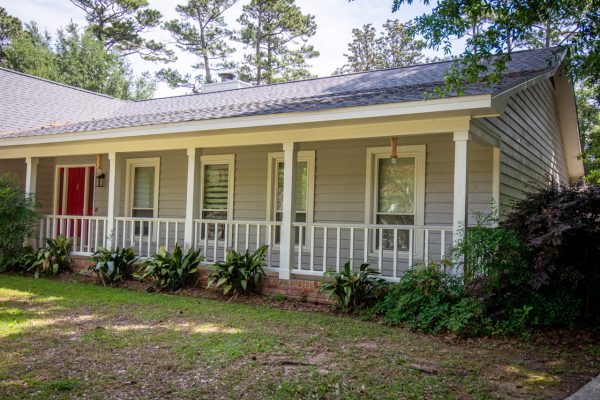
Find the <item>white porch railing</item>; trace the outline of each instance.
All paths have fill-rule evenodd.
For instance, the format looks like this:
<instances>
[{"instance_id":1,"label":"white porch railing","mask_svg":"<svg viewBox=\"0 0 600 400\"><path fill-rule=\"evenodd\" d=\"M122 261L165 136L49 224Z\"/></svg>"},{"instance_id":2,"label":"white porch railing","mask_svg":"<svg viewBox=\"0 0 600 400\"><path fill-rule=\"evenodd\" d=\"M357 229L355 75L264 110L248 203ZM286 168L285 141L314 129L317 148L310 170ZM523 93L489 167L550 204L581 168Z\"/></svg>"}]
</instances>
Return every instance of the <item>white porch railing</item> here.
<instances>
[{"instance_id":1,"label":"white porch railing","mask_svg":"<svg viewBox=\"0 0 600 400\"><path fill-rule=\"evenodd\" d=\"M341 271L345 262L349 260L355 270L363 262L370 263L385 279L396 280L409 267L419 262L443 259L447 255L452 243L452 226L428 226L321 223L305 223L297 222L293 224L296 234L296 245L292 272L299 275L323 275L324 271ZM254 251L264 244L268 246L265 262L267 269L277 269L279 265L279 233L281 222L269 221L215 220L195 219L193 233L193 247L201 251L206 263L223 262L229 249ZM184 248L185 219L117 217L114 224L113 245L123 248L132 247L137 255L143 258L153 256L162 247L170 250L177 244ZM55 238L60 235L73 238L73 254L92 254L100 247L107 247L109 237L107 217L47 215L40 219L37 245L43 247L45 238Z\"/></svg>"},{"instance_id":2,"label":"white porch railing","mask_svg":"<svg viewBox=\"0 0 600 400\"><path fill-rule=\"evenodd\" d=\"M105 247L107 239L107 225L108 221L106 217L84 216L47 215L42 217L39 222L39 229L37 237L37 246L42 248L45 244L45 239L54 239L60 235L73 239L72 244L72 252L75 254L92 254L100 247Z\"/></svg>"},{"instance_id":3,"label":"white porch railing","mask_svg":"<svg viewBox=\"0 0 600 400\"><path fill-rule=\"evenodd\" d=\"M163 247L167 250L173 249L177 243L181 248L183 246L185 219L163 218L146 218L124 217L115 217L114 238L114 245L123 248L132 247L138 257L146 258L154 255Z\"/></svg>"},{"instance_id":4,"label":"white porch railing","mask_svg":"<svg viewBox=\"0 0 600 400\"><path fill-rule=\"evenodd\" d=\"M362 263L368 263L386 279L395 281L409 267L419 262L426 262L443 259L448 253L452 240L452 227L448 226L385 225L322 223L301 223L297 222L293 224L296 230L296 262L292 273L308 275L323 275L324 271L341 271L345 262L350 261L355 270Z\"/></svg>"},{"instance_id":5,"label":"white porch railing","mask_svg":"<svg viewBox=\"0 0 600 400\"><path fill-rule=\"evenodd\" d=\"M198 219L194 221L194 247L202 250L202 254L205 258L205 262L209 263L220 262L225 260L228 249L233 249L237 251L256 251L260 246L267 245L266 262L266 268L277 268L279 263L278 257L273 257L279 251L274 246L280 222L262 221L224 220L212 220Z\"/></svg>"}]
</instances>

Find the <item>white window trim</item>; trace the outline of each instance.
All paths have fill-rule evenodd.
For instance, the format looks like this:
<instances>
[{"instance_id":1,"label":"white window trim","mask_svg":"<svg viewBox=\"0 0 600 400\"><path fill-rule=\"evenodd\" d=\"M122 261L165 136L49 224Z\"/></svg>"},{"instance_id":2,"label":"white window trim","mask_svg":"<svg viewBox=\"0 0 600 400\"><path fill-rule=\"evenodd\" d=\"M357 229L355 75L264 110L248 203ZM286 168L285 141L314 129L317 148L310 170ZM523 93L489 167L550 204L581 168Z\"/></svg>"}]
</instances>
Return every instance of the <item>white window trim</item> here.
<instances>
[{"instance_id":1,"label":"white window trim","mask_svg":"<svg viewBox=\"0 0 600 400\"><path fill-rule=\"evenodd\" d=\"M305 151L298 151L297 162L307 162L307 194L306 217L306 223L312 223L314 219L314 193L315 171L315 150L307 150ZM268 159L267 204L266 212L267 220L271 221L275 221L276 213L274 207L276 203L275 196L276 180L276 167L278 162L284 162L284 152L268 152Z\"/></svg>"},{"instance_id":2,"label":"white window trim","mask_svg":"<svg viewBox=\"0 0 600 400\"><path fill-rule=\"evenodd\" d=\"M127 159L126 162L126 195L125 193L126 217L132 217L133 201L133 190L134 179L133 174L134 168L141 167L155 167L154 199L153 218L159 218L159 200L160 186L159 188L160 180L160 157L155 157L151 158L143 158Z\"/></svg>"},{"instance_id":3,"label":"white window trim","mask_svg":"<svg viewBox=\"0 0 600 400\"><path fill-rule=\"evenodd\" d=\"M235 154L225 154L223 155L201 155L200 160L201 165L200 172L200 189L199 218L202 219L204 208L203 206L204 202L204 185L205 167L208 165L217 165L228 164L228 192L227 215L226 220L233 220L235 187Z\"/></svg>"},{"instance_id":4,"label":"white window trim","mask_svg":"<svg viewBox=\"0 0 600 400\"><path fill-rule=\"evenodd\" d=\"M59 200L62 205L63 212L66 206L66 200L68 188L68 179L65 179L62 199L58 199L60 188L60 183L59 176L61 167L66 169L71 168L85 168L85 183L84 204L87 205L89 201L89 168L94 167L96 171L96 166L93 162L88 164L65 164L55 165L55 173L53 203L53 214L57 216L59 208ZM92 200L92 215L94 214L95 206L95 188ZM84 205L84 216L88 216L88 207ZM64 178L69 178L66 174ZM95 178L94 183L95 185Z\"/></svg>"},{"instance_id":5,"label":"white window trim","mask_svg":"<svg viewBox=\"0 0 600 400\"><path fill-rule=\"evenodd\" d=\"M415 157L415 202L414 206L415 220L414 225L424 225L425 194L426 154L426 145L412 145L408 146L397 146L397 152L398 158ZM377 161L382 158L389 158L391 154L391 146L384 147L375 147L367 148L366 182L365 201L365 224L376 224L376 199L377 195L376 191L378 179L375 175L377 171ZM369 244L370 253L374 253L374 243ZM382 251L389 254L394 252L389 250ZM416 236L415 238L416 243L420 242ZM399 253L409 253L406 251L399 251Z\"/></svg>"},{"instance_id":6,"label":"white window trim","mask_svg":"<svg viewBox=\"0 0 600 400\"><path fill-rule=\"evenodd\" d=\"M267 193L267 204L266 212L267 220L272 222L276 220L276 212L274 207L276 203L275 199L276 195L275 191L276 185L275 179L277 179L276 168L278 162L284 162L284 152L268 152L268 170ZM297 158L297 162L307 162L307 194L306 217L306 223L312 223L314 220L314 195L315 173L315 150L306 150L304 151L298 151ZM310 229L305 230L306 239L302 245L303 250L307 248L310 241ZM275 238L274 236L272 245L273 249L279 249L279 244L275 242ZM294 247L298 248L298 244Z\"/></svg>"}]
</instances>

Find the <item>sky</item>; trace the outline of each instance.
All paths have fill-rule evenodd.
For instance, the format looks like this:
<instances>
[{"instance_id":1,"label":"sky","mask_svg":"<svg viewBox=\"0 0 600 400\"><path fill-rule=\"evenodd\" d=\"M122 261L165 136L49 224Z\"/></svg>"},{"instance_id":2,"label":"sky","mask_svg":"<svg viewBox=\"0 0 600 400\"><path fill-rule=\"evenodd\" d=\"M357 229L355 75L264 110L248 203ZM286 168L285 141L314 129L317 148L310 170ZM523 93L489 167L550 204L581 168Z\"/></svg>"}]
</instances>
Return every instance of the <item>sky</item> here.
<instances>
[{"instance_id":1,"label":"sky","mask_svg":"<svg viewBox=\"0 0 600 400\"><path fill-rule=\"evenodd\" d=\"M306 13L314 14L317 25L317 34L308 41L321 53L319 57L310 61L312 72L319 76L329 76L337 68L342 66L346 60L343 54L352 38L351 29L370 23L379 29L387 19L397 19L404 23L427 11L427 7L417 4L403 6L399 12L391 13L392 0L355 0L351 2L347 0L296 0L296 4ZM0 6L4 7L10 15L14 15L25 22L36 21L40 27L54 34L58 28L72 21L80 25L86 25L83 12L67 0L0 0ZM150 6L161 11L165 20L179 18L174 6L185 0L149 0ZM130 61L135 73L147 71L153 72L166 65L143 61L138 56L131 56ZM167 66L183 71L190 71L189 66L196 62L195 56L176 50L178 61ZM250 0L241 0L226 13L226 22L233 28L237 27L236 20L241 13L242 7ZM170 89L164 84L159 84L154 97L162 97L186 93L185 89ZM147 36L167 43L172 40L168 32L157 29ZM235 44L241 54L244 49L242 44ZM428 56L441 54L427 51Z\"/></svg>"}]
</instances>

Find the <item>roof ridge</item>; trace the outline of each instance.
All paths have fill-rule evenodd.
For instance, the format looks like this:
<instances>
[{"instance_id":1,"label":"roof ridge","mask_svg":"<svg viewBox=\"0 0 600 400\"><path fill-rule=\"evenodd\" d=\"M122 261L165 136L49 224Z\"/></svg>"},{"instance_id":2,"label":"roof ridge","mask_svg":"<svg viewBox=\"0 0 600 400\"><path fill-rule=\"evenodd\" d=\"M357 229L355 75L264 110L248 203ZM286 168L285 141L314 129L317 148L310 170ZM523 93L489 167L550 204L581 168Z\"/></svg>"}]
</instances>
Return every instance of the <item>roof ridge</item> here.
<instances>
[{"instance_id":1,"label":"roof ridge","mask_svg":"<svg viewBox=\"0 0 600 400\"><path fill-rule=\"evenodd\" d=\"M421 66L434 65L457 62L456 58L455 60L447 60L422 63L417 63L399 67L394 67L371 70L367 71L353 72L345 74L316 77L291 81L272 83L271 84L229 89L220 91L205 93L192 93L173 96L166 96L147 99L135 100L134 103L150 102L156 100L162 100L176 98L190 97L206 95L216 93L222 93L240 90L246 90L264 87L270 87L320 80L351 76L362 75L395 70L399 70ZM549 47L530 49L525 49L513 51L506 54L516 54L530 52L547 51L547 50L563 48L563 46L554 46Z\"/></svg>"},{"instance_id":2,"label":"roof ridge","mask_svg":"<svg viewBox=\"0 0 600 400\"><path fill-rule=\"evenodd\" d=\"M127 100L118 99L112 96L100 93L70 85L60 82L44 78L34 75L18 71L3 67L0 67L0 70L19 75L29 78L39 80L48 83L53 84L67 88L102 97L119 101L127 102Z\"/></svg>"}]
</instances>

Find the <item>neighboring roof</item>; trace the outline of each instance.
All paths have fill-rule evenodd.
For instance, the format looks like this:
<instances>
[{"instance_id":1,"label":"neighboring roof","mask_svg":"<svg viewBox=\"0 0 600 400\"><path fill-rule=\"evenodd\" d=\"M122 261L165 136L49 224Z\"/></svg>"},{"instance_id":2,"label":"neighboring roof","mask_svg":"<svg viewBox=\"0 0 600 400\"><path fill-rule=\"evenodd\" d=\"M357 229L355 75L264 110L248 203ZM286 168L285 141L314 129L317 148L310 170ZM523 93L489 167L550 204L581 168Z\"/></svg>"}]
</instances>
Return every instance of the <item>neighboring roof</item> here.
<instances>
[{"instance_id":1,"label":"neighboring roof","mask_svg":"<svg viewBox=\"0 0 600 400\"><path fill-rule=\"evenodd\" d=\"M444 75L453 63L449 61L367 72L216 92L131 102L126 102L95 95L69 87L25 76L25 89L16 87L2 100L9 103L16 92L17 97L25 96L26 100L19 99L13 102L23 107L39 104L34 98L38 94L47 99L46 87L56 85L55 91L61 93L62 97L55 95L41 104L48 104L48 111L32 110L33 115L41 115L65 124L41 127L37 119L34 125L28 121L18 131L1 134L0 138L24 137L103 130L117 128L246 116L322 110L350 107L424 100L424 96L443 83ZM512 53L512 59L500 82L492 86L476 85L466 89L465 95L497 94L556 68L562 49L549 48ZM80 107L81 116L61 114L65 109ZM51 106L55 100L60 111L54 116ZM3 114L0 118L0 131L5 130ZM0 84L4 75L11 75L5 70L0 70ZM29 112L20 111L22 117L26 122ZM17 86L17 78L9 79ZM11 121L11 129L16 129L15 123ZM454 93L447 97L456 97Z\"/></svg>"},{"instance_id":2,"label":"neighboring roof","mask_svg":"<svg viewBox=\"0 0 600 400\"><path fill-rule=\"evenodd\" d=\"M3 68L0 68L0 132L8 132L32 130L37 130L52 124L60 124L73 123L90 119L109 116L125 103L111 97Z\"/></svg>"}]
</instances>

